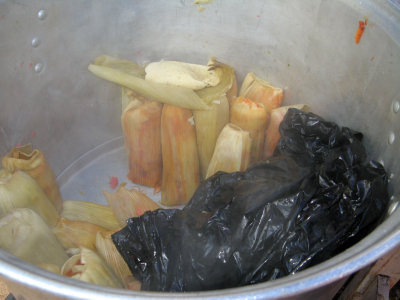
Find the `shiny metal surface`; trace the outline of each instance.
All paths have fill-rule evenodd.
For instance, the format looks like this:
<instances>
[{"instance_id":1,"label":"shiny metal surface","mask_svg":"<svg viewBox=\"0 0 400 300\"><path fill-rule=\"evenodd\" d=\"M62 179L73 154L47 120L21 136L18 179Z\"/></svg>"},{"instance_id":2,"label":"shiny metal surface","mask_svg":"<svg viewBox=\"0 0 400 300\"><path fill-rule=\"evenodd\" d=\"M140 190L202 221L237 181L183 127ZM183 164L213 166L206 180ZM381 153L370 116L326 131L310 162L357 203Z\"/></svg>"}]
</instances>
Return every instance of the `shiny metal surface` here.
<instances>
[{"instance_id":1,"label":"shiny metal surface","mask_svg":"<svg viewBox=\"0 0 400 300\"><path fill-rule=\"evenodd\" d=\"M13 146L30 142L42 149L61 182L63 193L68 197L81 197L75 200L105 201L98 192L103 181L107 186L107 178L100 177L95 190L89 189L82 194L69 194L65 188L76 179L76 171L85 172L84 165L93 163L102 155L116 151L112 146L121 134L119 88L95 77L87 71L87 66L94 57L104 53L143 63L163 59L180 60L204 64L211 55L235 67L240 82L249 70L277 85L285 88L284 104L308 103L314 112L328 119L364 132L370 156L383 162L392 175L390 189L395 209L400 193L400 162L398 155L400 140L400 11L387 0L363 1L350 0L264 1L214 0L200 11L189 0L173 1L150 0L142 1L60 1L22 1L0 0L0 155L5 154ZM247 287L200 293L171 294L141 293L98 287L53 274L27 264L0 250L0 274L7 282L16 297L22 296L26 299L105 299L160 298L213 298L326 299L327 294L333 295L345 278L380 257L400 243L400 210L392 209L391 214L377 229L361 242L332 259L297 274L274 281ZM353 38L360 19L368 18L368 24L360 44L355 44Z\"/></svg>"}]
</instances>

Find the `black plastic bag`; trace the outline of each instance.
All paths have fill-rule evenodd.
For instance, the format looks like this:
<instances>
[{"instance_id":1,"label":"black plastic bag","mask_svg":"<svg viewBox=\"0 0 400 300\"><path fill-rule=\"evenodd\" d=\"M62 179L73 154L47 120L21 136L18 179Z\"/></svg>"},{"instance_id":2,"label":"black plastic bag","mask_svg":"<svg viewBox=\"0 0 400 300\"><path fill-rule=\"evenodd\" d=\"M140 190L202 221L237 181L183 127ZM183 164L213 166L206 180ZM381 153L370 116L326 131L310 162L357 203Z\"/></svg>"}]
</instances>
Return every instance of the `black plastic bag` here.
<instances>
[{"instance_id":1,"label":"black plastic bag","mask_svg":"<svg viewBox=\"0 0 400 300\"><path fill-rule=\"evenodd\" d=\"M361 238L358 234L375 225L385 209L388 201L386 172L377 162L364 163L366 155L361 142L362 135L347 128L340 129L336 124L325 121L313 114L290 108L280 127L282 138L278 147L279 155L270 160L257 163L244 172L228 173L219 172L201 184L186 207L182 209L160 209L128 220L127 226L112 236L115 245L129 266L135 277L142 282L142 290L167 291L198 291L233 287L275 279L296 272L333 256L351 241Z\"/></svg>"}]
</instances>

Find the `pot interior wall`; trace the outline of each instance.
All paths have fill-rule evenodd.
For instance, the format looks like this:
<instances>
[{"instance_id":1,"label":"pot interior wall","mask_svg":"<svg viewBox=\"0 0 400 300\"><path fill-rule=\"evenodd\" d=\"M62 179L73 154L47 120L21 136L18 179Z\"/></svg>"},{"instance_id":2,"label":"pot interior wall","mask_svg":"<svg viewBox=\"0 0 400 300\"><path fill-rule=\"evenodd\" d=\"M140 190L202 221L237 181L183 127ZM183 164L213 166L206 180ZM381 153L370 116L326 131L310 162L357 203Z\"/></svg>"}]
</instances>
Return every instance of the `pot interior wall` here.
<instances>
[{"instance_id":1,"label":"pot interior wall","mask_svg":"<svg viewBox=\"0 0 400 300\"><path fill-rule=\"evenodd\" d=\"M308 103L312 111L340 124L363 132L370 157L382 161L392 176L390 190L395 203L398 196L400 161L397 156L400 138L400 61L399 14L395 7L387 1L339 1L321 0L299 1L282 0L278 1L215 1L202 5L202 11L190 1L122 1L34 1L0 1L0 156L16 145L31 142L43 151L57 175L79 157L95 147L121 135L120 119L121 111L119 87L95 77L86 69L91 60L102 53L142 63L160 60L178 60L204 64L212 55L236 68L239 84L247 72L252 72L276 85L284 88L284 104ZM369 22L359 45L353 41L359 21L366 18Z\"/></svg>"}]
</instances>

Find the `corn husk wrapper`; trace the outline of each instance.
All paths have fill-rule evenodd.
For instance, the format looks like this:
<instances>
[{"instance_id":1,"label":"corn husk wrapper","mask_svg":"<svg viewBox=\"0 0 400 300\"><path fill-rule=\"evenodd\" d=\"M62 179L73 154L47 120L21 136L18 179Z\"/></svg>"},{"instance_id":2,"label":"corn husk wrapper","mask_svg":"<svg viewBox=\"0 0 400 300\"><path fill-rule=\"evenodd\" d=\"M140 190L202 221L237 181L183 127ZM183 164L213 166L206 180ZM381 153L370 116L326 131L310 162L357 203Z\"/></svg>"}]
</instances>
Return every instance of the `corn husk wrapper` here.
<instances>
[{"instance_id":1,"label":"corn husk wrapper","mask_svg":"<svg viewBox=\"0 0 400 300\"><path fill-rule=\"evenodd\" d=\"M36 265L41 264L52 264L61 267L68 257L59 241L48 226L36 212L28 208L17 208L0 217L0 248L26 261Z\"/></svg>"},{"instance_id":2,"label":"corn husk wrapper","mask_svg":"<svg viewBox=\"0 0 400 300\"><path fill-rule=\"evenodd\" d=\"M283 89L272 86L270 83L259 78L253 73L248 73L245 78L242 84L239 95L240 97L244 97L257 103L262 103L266 110L268 114L274 109L280 107L282 101L283 93Z\"/></svg>"},{"instance_id":3,"label":"corn husk wrapper","mask_svg":"<svg viewBox=\"0 0 400 300\"><path fill-rule=\"evenodd\" d=\"M175 61L160 61L158 62L153 62L147 65L145 69L146 74L145 79L150 81L189 88L193 90L198 90L206 87L219 85L220 80L220 76L216 73L215 69L211 69L207 66Z\"/></svg>"},{"instance_id":4,"label":"corn husk wrapper","mask_svg":"<svg viewBox=\"0 0 400 300\"><path fill-rule=\"evenodd\" d=\"M55 207L47 197L37 182L29 175L22 171L16 171L11 173L4 169L0 170L0 215L4 214L16 208L29 208L38 213L49 226L54 226L57 222L59 218L59 215Z\"/></svg>"},{"instance_id":5,"label":"corn husk wrapper","mask_svg":"<svg viewBox=\"0 0 400 300\"><path fill-rule=\"evenodd\" d=\"M218 137L213 155L210 162L206 176L206 179L219 171L230 172L242 171L246 170L249 165L250 157L251 141L250 134L234 124L228 123L223 129Z\"/></svg>"},{"instance_id":6,"label":"corn husk wrapper","mask_svg":"<svg viewBox=\"0 0 400 300\"><path fill-rule=\"evenodd\" d=\"M146 74L145 69L145 68L133 62L126 60L106 55L100 55L94 59L94 63L95 65L107 67L115 69L140 78L144 79Z\"/></svg>"},{"instance_id":7,"label":"corn husk wrapper","mask_svg":"<svg viewBox=\"0 0 400 300\"><path fill-rule=\"evenodd\" d=\"M262 158L264 143L265 131L269 117L265 112L263 105L252 101L242 97L238 97L232 101L230 109L230 122L249 132L251 139L250 164L258 161Z\"/></svg>"},{"instance_id":8,"label":"corn husk wrapper","mask_svg":"<svg viewBox=\"0 0 400 300\"><path fill-rule=\"evenodd\" d=\"M90 64L88 68L94 75L122 86L126 87L143 96L163 103L175 105L189 109L209 109L209 107L192 89L153 82L149 81L114 68L94 64Z\"/></svg>"},{"instance_id":9,"label":"corn husk wrapper","mask_svg":"<svg viewBox=\"0 0 400 300\"><path fill-rule=\"evenodd\" d=\"M186 204L200 183L200 178L199 161L196 138L196 133L193 121L193 116L192 111L175 106L164 105L161 118L162 157L163 163L161 193L161 204L169 206Z\"/></svg>"},{"instance_id":10,"label":"corn husk wrapper","mask_svg":"<svg viewBox=\"0 0 400 300\"><path fill-rule=\"evenodd\" d=\"M228 100L229 105L231 103L233 99L235 99L238 95L238 91L237 80L234 72L233 75L233 82L231 88L227 91L226 95Z\"/></svg>"},{"instance_id":11,"label":"corn husk wrapper","mask_svg":"<svg viewBox=\"0 0 400 300\"><path fill-rule=\"evenodd\" d=\"M85 248L80 248L80 253L72 256L66 261L61 270L62 275L63 275L79 280L99 285L117 288L122 288L123 284L119 281L117 277L111 269L101 257L93 251Z\"/></svg>"},{"instance_id":12,"label":"corn husk wrapper","mask_svg":"<svg viewBox=\"0 0 400 300\"><path fill-rule=\"evenodd\" d=\"M115 231L110 231L105 233L98 232L96 238L96 248L98 253L113 271L114 273L124 285L125 288L136 290L140 290L141 283L134 278L128 266L118 251L113 242L111 236Z\"/></svg>"},{"instance_id":13,"label":"corn husk wrapper","mask_svg":"<svg viewBox=\"0 0 400 300\"><path fill-rule=\"evenodd\" d=\"M130 218L140 216L147 211L152 211L161 208L158 204L137 189L131 189L129 190L122 186L120 186L115 193L111 193L103 189L103 193L110 207L113 211L119 223L122 227L126 225L126 220Z\"/></svg>"},{"instance_id":14,"label":"corn husk wrapper","mask_svg":"<svg viewBox=\"0 0 400 300\"><path fill-rule=\"evenodd\" d=\"M229 121L229 104L226 96L221 96L221 98L212 102L210 111L193 111L196 131L197 143L199 157L201 176L203 179L206 175L209 163L213 154L217 138L223 128Z\"/></svg>"},{"instance_id":15,"label":"corn husk wrapper","mask_svg":"<svg viewBox=\"0 0 400 300\"><path fill-rule=\"evenodd\" d=\"M297 105L285 106L277 108L272 110L269 124L265 132L265 138L263 154L263 158L267 158L272 157L274 153L279 141L281 137L279 130L279 126L285 115L290 108L296 108L305 111L309 111L309 107L304 104L299 104Z\"/></svg>"},{"instance_id":16,"label":"corn husk wrapper","mask_svg":"<svg viewBox=\"0 0 400 300\"><path fill-rule=\"evenodd\" d=\"M48 164L42 152L37 149L32 150L32 145L28 144L28 145L13 148L7 155L2 158L2 167L10 172L13 172L19 170L23 171L31 176L41 187L48 198L60 213L62 206L62 200L58 185L55 178L54 174Z\"/></svg>"},{"instance_id":17,"label":"corn husk wrapper","mask_svg":"<svg viewBox=\"0 0 400 300\"><path fill-rule=\"evenodd\" d=\"M41 264L36 265L41 268L45 269L49 271L57 274L61 274L61 267L54 264L45 263L41 263Z\"/></svg>"},{"instance_id":18,"label":"corn husk wrapper","mask_svg":"<svg viewBox=\"0 0 400 300\"><path fill-rule=\"evenodd\" d=\"M119 223L110 207L96 203L85 201L79 201L67 200L63 202L63 210L61 216L69 220L74 221L84 221L101 226L109 230L114 230L120 227Z\"/></svg>"},{"instance_id":19,"label":"corn husk wrapper","mask_svg":"<svg viewBox=\"0 0 400 300\"><path fill-rule=\"evenodd\" d=\"M220 99L222 96L226 95L229 101L231 96L236 96L237 92L237 86L235 73L234 69L230 66L221 62L217 61L215 57L211 57L208 63L209 69L215 71L219 77L220 81L218 85L214 86L207 87L196 91L196 93L205 103L209 104L216 100Z\"/></svg>"},{"instance_id":20,"label":"corn husk wrapper","mask_svg":"<svg viewBox=\"0 0 400 300\"><path fill-rule=\"evenodd\" d=\"M83 221L75 221L69 220L65 218L61 218L53 230L58 239L66 249L71 248L77 248L84 247L89 249L95 251L96 236L98 232L107 232L107 229L98 225Z\"/></svg>"},{"instance_id":21,"label":"corn husk wrapper","mask_svg":"<svg viewBox=\"0 0 400 300\"><path fill-rule=\"evenodd\" d=\"M153 187L157 186L161 184L162 167L161 146L161 120L162 104L156 101L146 101L142 102L136 98L128 104L121 117L121 122L124 135L125 147L129 163L129 171L128 178L133 182L142 185Z\"/></svg>"}]
</instances>

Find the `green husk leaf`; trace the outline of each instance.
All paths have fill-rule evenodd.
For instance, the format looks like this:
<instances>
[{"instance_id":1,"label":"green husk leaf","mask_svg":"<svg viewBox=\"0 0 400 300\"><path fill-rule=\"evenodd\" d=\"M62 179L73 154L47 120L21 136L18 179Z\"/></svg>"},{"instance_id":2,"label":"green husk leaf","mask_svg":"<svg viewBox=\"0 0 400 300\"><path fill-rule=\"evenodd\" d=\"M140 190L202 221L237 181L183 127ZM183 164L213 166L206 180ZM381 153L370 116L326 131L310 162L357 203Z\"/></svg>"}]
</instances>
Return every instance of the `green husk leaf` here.
<instances>
[{"instance_id":1,"label":"green husk leaf","mask_svg":"<svg viewBox=\"0 0 400 300\"><path fill-rule=\"evenodd\" d=\"M107 55L100 55L94 59L94 64L99 66L103 66L115 69L143 79L145 78L145 71L144 67L130 61L112 57Z\"/></svg>"},{"instance_id":2,"label":"green husk leaf","mask_svg":"<svg viewBox=\"0 0 400 300\"><path fill-rule=\"evenodd\" d=\"M88 68L92 73L101 78L129 88L138 93L148 98L156 100L165 103L189 109L200 110L205 110L210 108L193 90L186 88L173 86L147 81L141 78L113 68L91 64L90 64Z\"/></svg>"}]
</instances>

